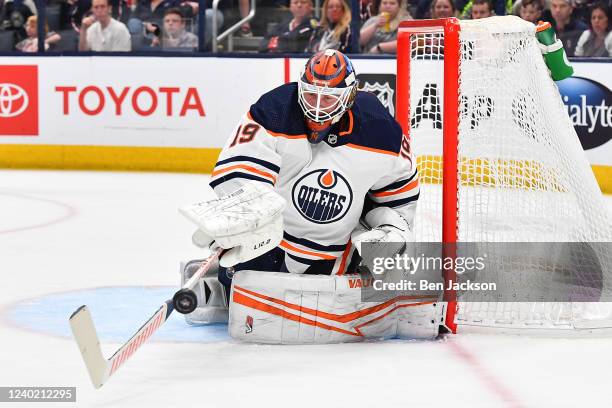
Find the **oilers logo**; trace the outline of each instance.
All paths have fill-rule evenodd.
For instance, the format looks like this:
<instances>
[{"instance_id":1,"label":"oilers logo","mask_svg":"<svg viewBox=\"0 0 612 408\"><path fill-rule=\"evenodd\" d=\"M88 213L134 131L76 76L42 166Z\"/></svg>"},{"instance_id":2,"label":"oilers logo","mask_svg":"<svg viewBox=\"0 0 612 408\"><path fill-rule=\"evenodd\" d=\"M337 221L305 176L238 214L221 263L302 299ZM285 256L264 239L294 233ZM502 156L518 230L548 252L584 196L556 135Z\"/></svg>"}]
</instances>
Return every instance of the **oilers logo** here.
<instances>
[{"instance_id":1,"label":"oilers logo","mask_svg":"<svg viewBox=\"0 0 612 408\"><path fill-rule=\"evenodd\" d=\"M295 207L303 217L315 223L324 224L331 223L339 220L345 216L351 206L353 198L353 192L346 178L334 170L326 169L318 169L308 173L300 178L294 185L292 191L292 200Z\"/></svg>"}]
</instances>

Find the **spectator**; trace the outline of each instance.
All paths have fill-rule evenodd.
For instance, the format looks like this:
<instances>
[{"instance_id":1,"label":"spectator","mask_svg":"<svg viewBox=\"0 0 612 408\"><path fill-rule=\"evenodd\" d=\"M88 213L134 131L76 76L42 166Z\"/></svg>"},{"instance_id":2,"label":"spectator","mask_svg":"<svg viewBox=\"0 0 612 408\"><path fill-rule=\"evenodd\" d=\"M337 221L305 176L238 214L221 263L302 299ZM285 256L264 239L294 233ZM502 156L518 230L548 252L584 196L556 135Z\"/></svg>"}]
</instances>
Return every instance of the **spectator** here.
<instances>
[{"instance_id":1,"label":"spectator","mask_svg":"<svg viewBox=\"0 0 612 408\"><path fill-rule=\"evenodd\" d=\"M557 35L562 42L567 55L569 57L574 56L578 39L584 31L588 29L587 25L573 16L573 0L552 0L550 14L546 15L544 19L550 22Z\"/></svg>"},{"instance_id":2,"label":"spectator","mask_svg":"<svg viewBox=\"0 0 612 408\"><path fill-rule=\"evenodd\" d=\"M371 17L363 26L360 32L360 44L364 52L369 53L395 53L397 49L397 33L400 21L412 18L407 9L405 0L381 0L378 15Z\"/></svg>"},{"instance_id":3,"label":"spectator","mask_svg":"<svg viewBox=\"0 0 612 408\"><path fill-rule=\"evenodd\" d=\"M63 7L60 26L62 29L71 27L76 28L80 27L82 19L90 14L91 14L92 4L92 0L61 0L62 9ZM115 19L124 23L127 21L130 9L128 5L128 0L110 0L109 4L111 8L111 16Z\"/></svg>"},{"instance_id":4,"label":"spectator","mask_svg":"<svg viewBox=\"0 0 612 408\"><path fill-rule=\"evenodd\" d=\"M322 7L324 11L322 14L319 25L313 33L310 40L308 51L313 53L327 49L335 49L345 53L350 46L351 36L350 28L351 18L351 10L346 0L325 0Z\"/></svg>"},{"instance_id":5,"label":"spectator","mask_svg":"<svg viewBox=\"0 0 612 408\"><path fill-rule=\"evenodd\" d=\"M488 0L473 0L472 4L471 17L473 19L480 19L490 17L494 15L491 4Z\"/></svg>"},{"instance_id":6,"label":"spectator","mask_svg":"<svg viewBox=\"0 0 612 408\"><path fill-rule=\"evenodd\" d=\"M79 38L79 51L130 51L131 47L131 42L130 35L126 26L122 23L112 18L111 15L112 10L108 0L93 0L92 3L93 14L82 19L81 28Z\"/></svg>"},{"instance_id":7,"label":"spectator","mask_svg":"<svg viewBox=\"0 0 612 408\"><path fill-rule=\"evenodd\" d=\"M492 15L497 15L501 16L505 15L512 10L512 1L506 0L490 0L491 9L494 14ZM455 0L455 7L458 11L459 17L463 19L468 18L472 15L472 9L474 2L473 0Z\"/></svg>"},{"instance_id":8,"label":"spectator","mask_svg":"<svg viewBox=\"0 0 612 408\"><path fill-rule=\"evenodd\" d=\"M300 53L305 51L308 45L309 40L314 30L317 26L317 21L311 18L313 6L312 0L291 0L290 9L292 16L290 19L279 24L266 34L261 43L259 48L259 52L287 53Z\"/></svg>"},{"instance_id":9,"label":"spectator","mask_svg":"<svg viewBox=\"0 0 612 408\"><path fill-rule=\"evenodd\" d=\"M25 27L27 38L18 43L15 47L18 51L27 52L38 52L38 44L37 21L37 16L30 16L26 22ZM45 31L46 35L45 42L45 50L49 49L51 45L55 44L62 39L60 35L54 32L49 32L47 24L45 24Z\"/></svg>"},{"instance_id":10,"label":"spectator","mask_svg":"<svg viewBox=\"0 0 612 408\"><path fill-rule=\"evenodd\" d=\"M603 3L598 3L592 6L590 16L590 29L583 32L578 41L575 53L576 56L593 57L612 57L612 22L610 8Z\"/></svg>"},{"instance_id":11,"label":"spectator","mask_svg":"<svg viewBox=\"0 0 612 408\"><path fill-rule=\"evenodd\" d=\"M451 0L433 0L431 4L431 17L432 19L453 17L457 16L457 10L453 1Z\"/></svg>"},{"instance_id":12,"label":"spectator","mask_svg":"<svg viewBox=\"0 0 612 408\"><path fill-rule=\"evenodd\" d=\"M176 8L170 8L165 11L163 21L162 36L157 36L153 39L152 46L161 46L163 48L189 48L194 49L198 47L198 39L196 35L190 32L186 31L185 26L184 16L180 9Z\"/></svg>"},{"instance_id":13,"label":"spectator","mask_svg":"<svg viewBox=\"0 0 612 408\"><path fill-rule=\"evenodd\" d=\"M25 23L30 16L37 15L37 9L34 0L8 0L4 1L0 0L0 30L9 31L13 31L13 37L15 42L19 42L27 38L25 27Z\"/></svg>"},{"instance_id":14,"label":"spectator","mask_svg":"<svg viewBox=\"0 0 612 408\"><path fill-rule=\"evenodd\" d=\"M430 6L430 15L432 19L436 19L454 17L458 15L455 4L452 0L433 0ZM417 46L414 51L415 52L420 55L427 50L440 49L437 47L443 47L444 40L436 36L433 36L428 38L424 38Z\"/></svg>"},{"instance_id":15,"label":"spectator","mask_svg":"<svg viewBox=\"0 0 612 408\"><path fill-rule=\"evenodd\" d=\"M210 43L212 36L213 10L212 7L213 0L205 0L203 4L205 5L205 43ZM197 0L193 1L183 1L180 5L180 9L182 12L184 21L188 19L194 20L198 13L199 9L199 3ZM218 29L222 27L224 20L224 15L218 8L216 15Z\"/></svg>"},{"instance_id":16,"label":"spectator","mask_svg":"<svg viewBox=\"0 0 612 408\"><path fill-rule=\"evenodd\" d=\"M134 44L134 48L137 49L143 44L145 38L151 39L155 36L161 35L161 31L162 21L164 17L164 12L169 9L179 6L179 0L138 0L137 4L130 17L127 23L128 28Z\"/></svg>"},{"instance_id":17,"label":"spectator","mask_svg":"<svg viewBox=\"0 0 612 408\"><path fill-rule=\"evenodd\" d=\"M519 14L521 18L532 23L537 25L537 22L541 19L544 8L544 4L542 0L524 0L521 2Z\"/></svg>"}]
</instances>

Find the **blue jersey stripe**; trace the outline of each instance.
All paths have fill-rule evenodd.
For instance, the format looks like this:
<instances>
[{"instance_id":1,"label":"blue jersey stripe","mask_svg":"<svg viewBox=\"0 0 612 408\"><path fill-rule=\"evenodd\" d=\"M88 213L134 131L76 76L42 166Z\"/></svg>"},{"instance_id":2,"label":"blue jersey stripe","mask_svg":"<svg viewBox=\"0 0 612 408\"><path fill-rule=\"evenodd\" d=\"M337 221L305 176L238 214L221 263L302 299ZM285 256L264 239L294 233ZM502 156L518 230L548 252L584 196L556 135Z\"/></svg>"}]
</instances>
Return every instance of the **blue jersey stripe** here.
<instances>
[{"instance_id":1,"label":"blue jersey stripe","mask_svg":"<svg viewBox=\"0 0 612 408\"><path fill-rule=\"evenodd\" d=\"M368 191L372 194L373 194L390 190L394 190L398 189L411 182L416 177L417 173L416 171L410 178L394 182L384 187L377 189L372 189Z\"/></svg>"},{"instance_id":2,"label":"blue jersey stripe","mask_svg":"<svg viewBox=\"0 0 612 408\"><path fill-rule=\"evenodd\" d=\"M312 241L302 238L298 238L291 235L284 231L284 238L289 242L298 244L313 250L322 251L336 252L340 251L344 251L346 247L346 244L342 245L322 245Z\"/></svg>"},{"instance_id":3,"label":"blue jersey stripe","mask_svg":"<svg viewBox=\"0 0 612 408\"><path fill-rule=\"evenodd\" d=\"M407 198L396 200L384 202L377 202L374 204L378 207L382 206L385 207L396 207L404 205L414 201L418 200L419 194L421 193L419 193L415 195Z\"/></svg>"},{"instance_id":4,"label":"blue jersey stripe","mask_svg":"<svg viewBox=\"0 0 612 408\"><path fill-rule=\"evenodd\" d=\"M235 178L241 178L258 181L264 182L274 185L271 180L245 173L239 172L231 172L216 179L209 182L209 185L213 188L225 182Z\"/></svg>"},{"instance_id":5,"label":"blue jersey stripe","mask_svg":"<svg viewBox=\"0 0 612 408\"><path fill-rule=\"evenodd\" d=\"M276 173L280 172L280 167L270 162L260 159L248 156L237 156L231 157L217 162L215 167L229 163L234 162L251 162L257 164L270 170Z\"/></svg>"}]
</instances>

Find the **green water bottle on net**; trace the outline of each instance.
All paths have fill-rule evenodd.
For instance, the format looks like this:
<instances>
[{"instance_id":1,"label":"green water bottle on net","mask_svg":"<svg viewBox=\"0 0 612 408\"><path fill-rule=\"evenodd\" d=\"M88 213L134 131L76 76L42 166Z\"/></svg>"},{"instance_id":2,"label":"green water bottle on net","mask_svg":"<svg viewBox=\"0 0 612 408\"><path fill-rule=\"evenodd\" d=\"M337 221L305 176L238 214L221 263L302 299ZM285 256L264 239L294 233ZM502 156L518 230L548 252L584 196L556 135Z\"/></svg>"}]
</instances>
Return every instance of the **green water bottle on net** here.
<instances>
[{"instance_id":1,"label":"green water bottle on net","mask_svg":"<svg viewBox=\"0 0 612 408\"><path fill-rule=\"evenodd\" d=\"M559 81L567 78L573 75L574 72L568 60L561 40L557 39L555 32L549 22L540 21L537 26L536 31L536 36L540 44L540 47L546 64L554 81Z\"/></svg>"}]
</instances>

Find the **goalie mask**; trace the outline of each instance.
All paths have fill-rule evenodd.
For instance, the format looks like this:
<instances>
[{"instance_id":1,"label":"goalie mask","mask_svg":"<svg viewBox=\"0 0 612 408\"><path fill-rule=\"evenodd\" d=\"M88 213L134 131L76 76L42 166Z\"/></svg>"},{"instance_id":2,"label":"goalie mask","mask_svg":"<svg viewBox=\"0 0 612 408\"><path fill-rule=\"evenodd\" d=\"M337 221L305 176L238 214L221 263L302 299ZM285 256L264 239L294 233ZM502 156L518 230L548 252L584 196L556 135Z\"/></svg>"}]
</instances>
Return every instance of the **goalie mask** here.
<instances>
[{"instance_id":1,"label":"goalie mask","mask_svg":"<svg viewBox=\"0 0 612 408\"><path fill-rule=\"evenodd\" d=\"M308 60L298 83L298 100L306 118L307 124L312 133L308 140L316 144L325 137L328 129L332 124L337 122L352 105L356 96L358 82L351 62L343 53L331 49L316 53Z\"/></svg>"}]
</instances>

